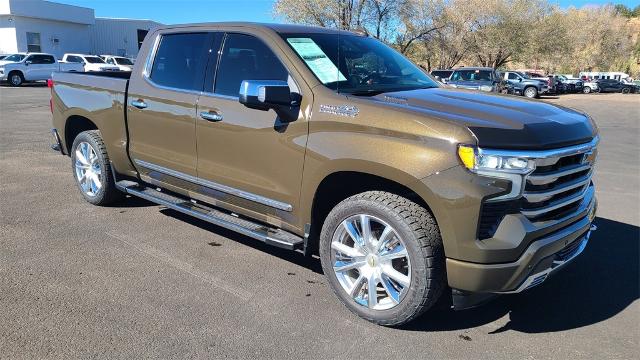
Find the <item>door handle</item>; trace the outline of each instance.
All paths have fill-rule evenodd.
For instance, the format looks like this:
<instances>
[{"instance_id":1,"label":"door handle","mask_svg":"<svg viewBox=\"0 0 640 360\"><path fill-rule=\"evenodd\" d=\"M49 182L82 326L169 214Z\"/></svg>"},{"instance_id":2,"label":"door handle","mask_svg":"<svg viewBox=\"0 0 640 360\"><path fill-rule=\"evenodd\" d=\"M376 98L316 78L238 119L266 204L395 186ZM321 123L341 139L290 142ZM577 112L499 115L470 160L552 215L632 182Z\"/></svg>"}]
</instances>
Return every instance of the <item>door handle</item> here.
<instances>
[{"instance_id":1,"label":"door handle","mask_svg":"<svg viewBox=\"0 0 640 360\"><path fill-rule=\"evenodd\" d=\"M148 106L143 100L139 99L140 100L135 100L131 102L131 105L139 109L144 109Z\"/></svg>"},{"instance_id":2,"label":"door handle","mask_svg":"<svg viewBox=\"0 0 640 360\"><path fill-rule=\"evenodd\" d=\"M213 112L200 112L200 114L199 114L202 119L214 122L218 122L222 120L223 118L223 116L217 113Z\"/></svg>"}]
</instances>

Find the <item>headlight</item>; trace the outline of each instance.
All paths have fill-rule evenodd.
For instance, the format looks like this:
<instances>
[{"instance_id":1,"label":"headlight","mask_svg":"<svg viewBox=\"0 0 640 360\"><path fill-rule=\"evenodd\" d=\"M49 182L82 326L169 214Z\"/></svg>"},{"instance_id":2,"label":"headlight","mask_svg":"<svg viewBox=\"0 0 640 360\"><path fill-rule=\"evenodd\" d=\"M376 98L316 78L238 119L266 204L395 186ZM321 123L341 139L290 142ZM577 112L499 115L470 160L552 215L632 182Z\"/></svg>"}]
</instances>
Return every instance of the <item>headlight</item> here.
<instances>
[{"instance_id":1,"label":"headlight","mask_svg":"<svg viewBox=\"0 0 640 360\"><path fill-rule=\"evenodd\" d=\"M510 180L512 184L510 193L491 199L494 200L500 200L516 198L523 193L524 177L535 169L535 163L533 160L508 154L508 151L491 150L483 149L473 146L460 144L458 147L458 156L463 165L470 171L479 175L503 179Z\"/></svg>"},{"instance_id":2,"label":"headlight","mask_svg":"<svg viewBox=\"0 0 640 360\"><path fill-rule=\"evenodd\" d=\"M458 145L458 156L466 168L473 172L484 171L499 171L504 172L527 173L531 171L535 168L535 163L529 159L501 154L496 151L484 150L473 146L463 145Z\"/></svg>"},{"instance_id":3,"label":"headlight","mask_svg":"<svg viewBox=\"0 0 640 360\"><path fill-rule=\"evenodd\" d=\"M483 86L479 86L479 90L484 91L490 92L493 91L493 87L491 86L485 85L481 85Z\"/></svg>"}]
</instances>

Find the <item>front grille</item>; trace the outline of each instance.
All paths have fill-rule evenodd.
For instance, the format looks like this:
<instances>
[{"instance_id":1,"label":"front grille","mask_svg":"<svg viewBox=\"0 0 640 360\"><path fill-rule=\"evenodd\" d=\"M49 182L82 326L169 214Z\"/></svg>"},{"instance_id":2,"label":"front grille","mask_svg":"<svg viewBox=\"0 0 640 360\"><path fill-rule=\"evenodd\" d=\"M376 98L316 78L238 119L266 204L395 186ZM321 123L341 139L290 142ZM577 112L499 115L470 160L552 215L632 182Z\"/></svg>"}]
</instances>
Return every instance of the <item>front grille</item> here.
<instances>
[{"instance_id":1,"label":"front grille","mask_svg":"<svg viewBox=\"0 0 640 360\"><path fill-rule=\"evenodd\" d=\"M535 170L525 177L524 191L521 198L515 200L491 202L490 200L483 203L480 215L477 234L480 240L492 237L505 215L515 213L520 213L534 223L561 219L577 211L592 184L593 164L596 154L596 147L588 145L575 147L571 152L564 149L545 152L538 158L534 157L536 152L532 152L532 158L536 164Z\"/></svg>"},{"instance_id":2,"label":"front grille","mask_svg":"<svg viewBox=\"0 0 640 360\"><path fill-rule=\"evenodd\" d=\"M558 219L576 210L584 197L588 188L591 184L591 179L593 171L593 160L595 156L593 148L583 148L582 151L569 154L536 159L536 169L527 176L521 206L521 213L534 222Z\"/></svg>"}]
</instances>

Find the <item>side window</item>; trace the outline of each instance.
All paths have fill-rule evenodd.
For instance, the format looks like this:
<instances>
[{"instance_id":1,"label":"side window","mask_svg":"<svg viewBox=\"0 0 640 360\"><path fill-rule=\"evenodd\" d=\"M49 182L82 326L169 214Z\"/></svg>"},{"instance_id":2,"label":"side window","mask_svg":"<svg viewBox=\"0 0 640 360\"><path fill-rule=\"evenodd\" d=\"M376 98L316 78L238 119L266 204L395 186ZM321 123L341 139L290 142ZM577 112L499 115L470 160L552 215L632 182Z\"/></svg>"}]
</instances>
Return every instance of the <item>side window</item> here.
<instances>
[{"instance_id":1,"label":"side window","mask_svg":"<svg viewBox=\"0 0 640 360\"><path fill-rule=\"evenodd\" d=\"M509 73L508 75L508 79L511 80L517 80L518 78L518 76L517 75L513 73Z\"/></svg>"},{"instance_id":2,"label":"side window","mask_svg":"<svg viewBox=\"0 0 640 360\"><path fill-rule=\"evenodd\" d=\"M239 93L241 82L244 80L277 80L288 81L288 72L273 52L260 40L250 35L238 34L228 34L225 40L216 79L214 92L217 94L237 97Z\"/></svg>"},{"instance_id":3,"label":"side window","mask_svg":"<svg viewBox=\"0 0 640 360\"><path fill-rule=\"evenodd\" d=\"M77 56L67 56L67 62L74 63L81 63L83 62L82 59Z\"/></svg>"},{"instance_id":4,"label":"side window","mask_svg":"<svg viewBox=\"0 0 640 360\"><path fill-rule=\"evenodd\" d=\"M162 35L156 54L151 71L150 78L155 84L174 88L198 91L202 89L205 70L211 45L211 35L207 33L183 33L179 34L172 34Z\"/></svg>"},{"instance_id":5,"label":"side window","mask_svg":"<svg viewBox=\"0 0 640 360\"><path fill-rule=\"evenodd\" d=\"M32 64L50 64L55 63L55 61L53 57L49 55L32 55L26 60L31 61Z\"/></svg>"}]
</instances>

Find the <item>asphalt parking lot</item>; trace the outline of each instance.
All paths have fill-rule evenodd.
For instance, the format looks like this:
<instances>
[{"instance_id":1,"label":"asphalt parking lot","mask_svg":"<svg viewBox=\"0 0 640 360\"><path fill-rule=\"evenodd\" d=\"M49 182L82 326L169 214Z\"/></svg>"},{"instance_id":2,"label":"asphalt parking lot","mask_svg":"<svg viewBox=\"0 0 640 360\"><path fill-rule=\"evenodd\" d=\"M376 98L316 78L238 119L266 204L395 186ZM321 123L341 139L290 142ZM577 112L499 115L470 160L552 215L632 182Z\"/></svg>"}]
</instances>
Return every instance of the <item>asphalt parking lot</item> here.
<instances>
[{"instance_id":1,"label":"asphalt parking lot","mask_svg":"<svg viewBox=\"0 0 640 360\"><path fill-rule=\"evenodd\" d=\"M502 297L482 307L457 313L443 307L432 311L410 325L399 329L375 326L351 314L332 294L321 272L319 260L269 246L141 200L131 199L114 207L94 207L84 201L73 180L70 160L50 150L49 88L38 86L19 88L0 87L0 358L114 358L169 357L422 359L427 358L557 358L624 359L637 358L640 348L639 258L640 251L640 95L603 94L550 96L543 100L586 111L597 121L602 137L595 177L599 201L598 228L584 253L557 276L524 294Z\"/></svg>"}]
</instances>

